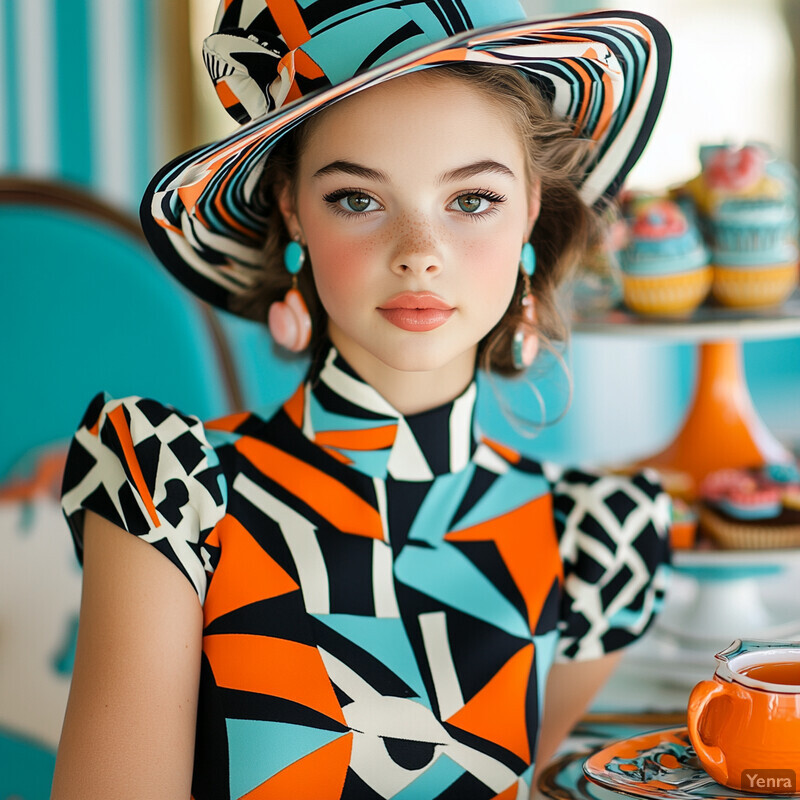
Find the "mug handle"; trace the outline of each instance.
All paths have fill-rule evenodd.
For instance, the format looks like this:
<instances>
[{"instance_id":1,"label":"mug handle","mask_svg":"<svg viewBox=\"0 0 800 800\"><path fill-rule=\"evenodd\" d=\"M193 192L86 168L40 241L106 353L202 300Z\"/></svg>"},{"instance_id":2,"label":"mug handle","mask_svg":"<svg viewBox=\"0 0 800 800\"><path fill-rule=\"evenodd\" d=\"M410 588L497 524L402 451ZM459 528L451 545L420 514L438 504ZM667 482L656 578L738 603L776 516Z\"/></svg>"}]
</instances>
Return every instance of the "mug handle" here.
<instances>
[{"instance_id":1,"label":"mug handle","mask_svg":"<svg viewBox=\"0 0 800 800\"><path fill-rule=\"evenodd\" d=\"M700 724L708 706L713 699L729 693L729 685L706 679L695 686L690 695L687 712L688 729L690 738L695 751L701 760L710 762L721 769L724 774L722 779L728 781L728 769L725 757L720 748L704 741L700 733Z\"/></svg>"}]
</instances>

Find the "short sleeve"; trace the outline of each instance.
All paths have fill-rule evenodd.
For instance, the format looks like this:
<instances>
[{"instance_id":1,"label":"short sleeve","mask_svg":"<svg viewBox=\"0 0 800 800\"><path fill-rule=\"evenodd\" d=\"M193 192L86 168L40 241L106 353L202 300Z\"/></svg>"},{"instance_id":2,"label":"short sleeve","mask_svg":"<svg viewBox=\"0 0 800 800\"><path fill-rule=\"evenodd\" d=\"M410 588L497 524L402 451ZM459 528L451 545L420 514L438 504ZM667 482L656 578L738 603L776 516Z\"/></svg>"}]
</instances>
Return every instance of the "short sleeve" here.
<instances>
[{"instance_id":1,"label":"short sleeve","mask_svg":"<svg viewBox=\"0 0 800 800\"><path fill-rule=\"evenodd\" d=\"M628 645L644 633L662 606L669 568L670 556L668 536L671 518L671 499L662 489L654 472L645 471L633 476L591 474L577 470L561 470L550 466L545 472L551 480L555 521L564 572L564 582L559 624L560 634L557 661L573 661L597 658Z\"/></svg>"},{"instance_id":2,"label":"short sleeve","mask_svg":"<svg viewBox=\"0 0 800 800\"><path fill-rule=\"evenodd\" d=\"M71 529L78 557L82 561L84 511L90 510L153 545L176 565L192 584L203 603L212 566L205 539L225 513L226 489L219 459L199 419L152 400L135 397L113 399L101 393L93 399L70 445L62 489L62 508Z\"/></svg>"}]
</instances>

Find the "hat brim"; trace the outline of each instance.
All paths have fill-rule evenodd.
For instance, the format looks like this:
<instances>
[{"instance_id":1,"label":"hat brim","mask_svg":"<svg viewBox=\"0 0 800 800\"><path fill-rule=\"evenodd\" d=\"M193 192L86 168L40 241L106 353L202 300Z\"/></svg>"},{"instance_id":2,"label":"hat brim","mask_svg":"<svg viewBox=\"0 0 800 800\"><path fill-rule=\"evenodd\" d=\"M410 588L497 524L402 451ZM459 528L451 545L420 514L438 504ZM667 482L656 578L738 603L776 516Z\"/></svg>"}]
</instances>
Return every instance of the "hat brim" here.
<instances>
[{"instance_id":1,"label":"hat brim","mask_svg":"<svg viewBox=\"0 0 800 800\"><path fill-rule=\"evenodd\" d=\"M246 124L224 138L181 155L158 171L145 192L140 211L143 229L155 253L176 278L200 298L229 311L232 298L252 288L260 273L267 208L257 189L269 151L282 135L329 105L382 82L419 70L454 63L477 63L510 66L519 69L547 95L557 115L574 121L576 135L595 141L579 191L586 204L602 204L615 194L647 143L663 100L671 58L671 42L663 25L647 15L625 11L600 11L523 21L459 34L386 62L348 80L302 98Z\"/></svg>"}]
</instances>

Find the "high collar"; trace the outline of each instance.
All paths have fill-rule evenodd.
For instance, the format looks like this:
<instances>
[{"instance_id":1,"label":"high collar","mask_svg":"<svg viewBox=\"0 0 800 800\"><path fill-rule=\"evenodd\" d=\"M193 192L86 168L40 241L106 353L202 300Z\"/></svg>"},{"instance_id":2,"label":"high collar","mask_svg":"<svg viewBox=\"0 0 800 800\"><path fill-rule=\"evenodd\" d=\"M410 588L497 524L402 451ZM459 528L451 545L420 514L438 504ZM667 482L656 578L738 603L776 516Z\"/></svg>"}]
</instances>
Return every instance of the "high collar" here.
<instances>
[{"instance_id":1,"label":"high collar","mask_svg":"<svg viewBox=\"0 0 800 800\"><path fill-rule=\"evenodd\" d=\"M360 379L335 348L331 346L317 371L313 373L286 406L289 415L301 428L305 436L338 460L371 477L411 481L427 481L438 475L459 471L467 466L476 448L474 425L476 386L474 379L461 395L451 402L421 413L404 416L367 383Z\"/></svg>"}]
</instances>

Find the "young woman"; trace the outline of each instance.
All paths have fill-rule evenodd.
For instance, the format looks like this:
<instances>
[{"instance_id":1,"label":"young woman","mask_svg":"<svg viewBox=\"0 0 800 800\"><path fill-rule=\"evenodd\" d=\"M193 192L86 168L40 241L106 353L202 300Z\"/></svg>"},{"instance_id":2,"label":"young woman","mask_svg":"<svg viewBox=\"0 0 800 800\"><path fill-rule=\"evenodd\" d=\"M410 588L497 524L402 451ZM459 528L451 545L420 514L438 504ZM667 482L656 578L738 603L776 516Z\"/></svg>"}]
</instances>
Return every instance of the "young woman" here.
<instances>
[{"instance_id":1,"label":"young woman","mask_svg":"<svg viewBox=\"0 0 800 800\"><path fill-rule=\"evenodd\" d=\"M614 666L619 650L644 632L660 602L670 504L650 477L599 476L542 465L484 437L473 420L476 367L508 374L525 370L542 342L563 336L552 293L584 246L594 224L591 204L616 189L647 138L663 92L669 49L665 33L653 20L618 12L530 23L513 2L289 2L224 1L204 55L223 102L247 125L228 138L180 158L154 179L143 204L144 228L165 264L201 297L268 324L277 342L312 356L308 378L280 408L241 413L208 424L150 399L95 397L73 442L64 483L64 505L84 566L84 593L74 677L54 779L53 798L180 798L524 798L534 791L535 778Z\"/></svg>"}]
</instances>

